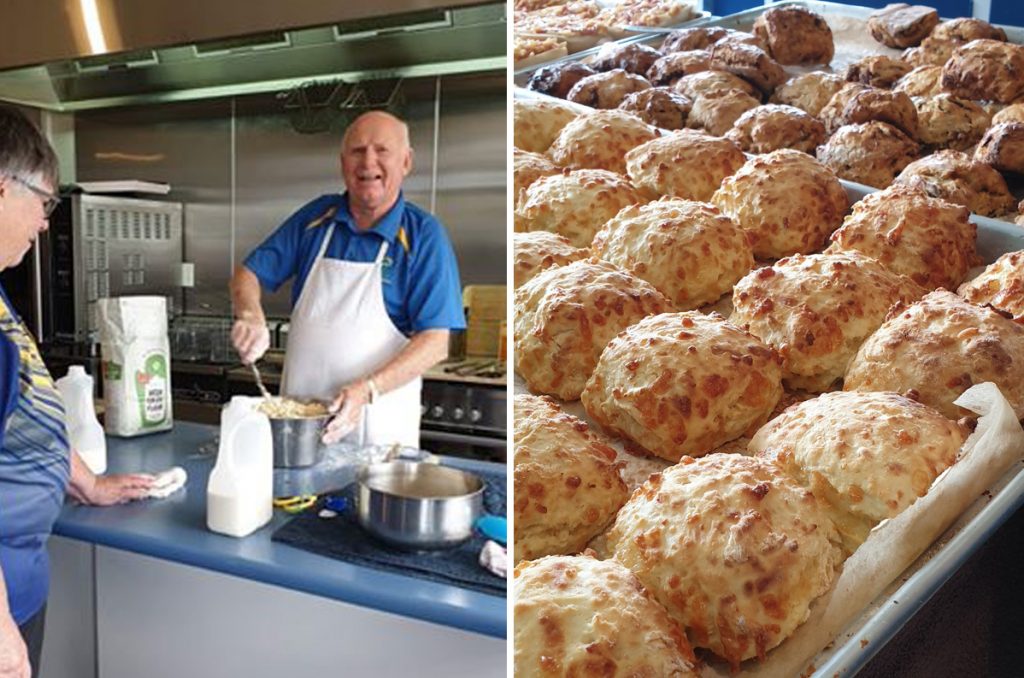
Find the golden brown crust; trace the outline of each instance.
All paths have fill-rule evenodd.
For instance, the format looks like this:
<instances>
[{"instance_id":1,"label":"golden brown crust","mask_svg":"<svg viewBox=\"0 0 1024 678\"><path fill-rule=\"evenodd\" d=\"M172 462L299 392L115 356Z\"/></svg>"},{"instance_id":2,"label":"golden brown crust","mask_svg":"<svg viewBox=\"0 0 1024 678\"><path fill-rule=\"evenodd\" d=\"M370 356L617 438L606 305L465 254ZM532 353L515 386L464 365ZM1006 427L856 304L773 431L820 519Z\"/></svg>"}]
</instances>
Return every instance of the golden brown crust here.
<instances>
[{"instance_id":1,"label":"golden brown crust","mask_svg":"<svg viewBox=\"0 0 1024 678\"><path fill-rule=\"evenodd\" d=\"M831 30L822 16L805 8L797 6L769 8L754 21L753 33L767 42L769 54L781 64L791 65L828 64L834 55L834 43Z\"/></svg>"},{"instance_id":2,"label":"golden brown crust","mask_svg":"<svg viewBox=\"0 0 1024 678\"><path fill-rule=\"evenodd\" d=\"M514 400L514 479L517 490L514 501L514 561L555 554L572 554L580 552L592 538L602 532L628 498L628 492L615 464L616 454L603 437L591 431L586 423L562 410L552 398L520 394Z\"/></svg>"},{"instance_id":3,"label":"golden brown crust","mask_svg":"<svg viewBox=\"0 0 1024 678\"><path fill-rule=\"evenodd\" d=\"M918 139L929 149L939 149L950 148L955 150L966 151L978 143L991 121L990 115L976 103L956 98L948 94L944 93L929 97L917 97L913 99L918 115Z\"/></svg>"},{"instance_id":4,"label":"golden brown crust","mask_svg":"<svg viewBox=\"0 0 1024 678\"><path fill-rule=\"evenodd\" d=\"M608 109L581 116L566 125L547 151L548 156L558 165L575 169L584 168L606 169L621 174L625 173L624 157L629 150L660 136L660 132L630 113L614 109Z\"/></svg>"},{"instance_id":5,"label":"golden brown crust","mask_svg":"<svg viewBox=\"0 0 1024 678\"><path fill-rule=\"evenodd\" d=\"M637 147L626 155L627 173L633 183L649 197L670 196L693 200L707 201L725 178L740 168L746 160L742 151L734 142L693 130L680 130Z\"/></svg>"},{"instance_id":6,"label":"golden brown crust","mask_svg":"<svg viewBox=\"0 0 1024 678\"><path fill-rule=\"evenodd\" d=\"M603 223L627 206L643 201L642 196L624 176L603 170L575 170L538 179L525 192L516 211L520 231L547 231L564 235L574 246L584 248L589 247L594 235Z\"/></svg>"},{"instance_id":7,"label":"golden brown crust","mask_svg":"<svg viewBox=\"0 0 1024 678\"><path fill-rule=\"evenodd\" d=\"M646 74L651 83L657 86L669 86L673 85L684 76L711 69L711 54L705 50L694 50L692 51L679 51L668 54L654 62L649 68Z\"/></svg>"},{"instance_id":8,"label":"golden brown crust","mask_svg":"<svg viewBox=\"0 0 1024 678\"><path fill-rule=\"evenodd\" d=\"M976 40L957 48L950 59L943 67L942 84L944 90L960 98L975 100L989 100L1009 104L1024 94L1024 47L995 40Z\"/></svg>"},{"instance_id":9,"label":"golden brown crust","mask_svg":"<svg viewBox=\"0 0 1024 678\"><path fill-rule=\"evenodd\" d=\"M748 444L748 450L774 462L822 501L843 539L846 550L851 553L865 540L870 530L882 520L894 517L927 492L936 478L955 461L968 433L966 427L943 416L938 411L897 393L832 392L796 405L760 429Z\"/></svg>"},{"instance_id":10,"label":"golden brown crust","mask_svg":"<svg viewBox=\"0 0 1024 678\"><path fill-rule=\"evenodd\" d=\"M841 86L819 111L818 116L822 121L828 134L832 136L844 123L844 111L847 105L857 94L870 90L869 86L858 83L846 83Z\"/></svg>"},{"instance_id":11,"label":"golden brown crust","mask_svg":"<svg viewBox=\"0 0 1024 678\"><path fill-rule=\"evenodd\" d=\"M685 76L676 82L672 88L688 97L692 100L718 92L731 91L740 91L756 98L761 97L761 92L751 84L740 77L724 71L716 70L708 70Z\"/></svg>"},{"instance_id":12,"label":"golden brown crust","mask_svg":"<svg viewBox=\"0 0 1024 678\"><path fill-rule=\"evenodd\" d=\"M796 107L776 104L768 104L749 110L738 118L726 137L734 141L746 152L760 154L787 148L796 150L813 155L818 145L824 143L826 138L825 128L821 121Z\"/></svg>"},{"instance_id":13,"label":"golden brown crust","mask_svg":"<svg viewBox=\"0 0 1024 678\"><path fill-rule=\"evenodd\" d=\"M514 263L514 286L518 288L541 271L550 267L564 265L590 257L589 250L575 247L563 236L545 231L533 231L533 232L513 234Z\"/></svg>"},{"instance_id":14,"label":"golden brown crust","mask_svg":"<svg viewBox=\"0 0 1024 678\"><path fill-rule=\"evenodd\" d=\"M564 102L516 99L514 103L514 145L524 151L544 153L562 130L562 128L577 117L579 113Z\"/></svg>"},{"instance_id":15,"label":"golden brown crust","mask_svg":"<svg viewBox=\"0 0 1024 678\"><path fill-rule=\"evenodd\" d=\"M663 56L659 51L641 43L632 43L623 45L618 43L606 43L601 48L590 63L591 67L600 72L622 69L629 73L644 76L653 64Z\"/></svg>"},{"instance_id":16,"label":"golden brown crust","mask_svg":"<svg viewBox=\"0 0 1024 678\"><path fill-rule=\"evenodd\" d=\"M636 115L649 124L662 129L675 130L684 128L688 116L692 108L692 101L683 95L668 88L660 87L655 87L630 94L624 99L619 108Z\"/></svg>"},{"instance_id":17,"label":"golden brown crust","mask_svg":"<svg viewBox=\"0 0 1024 678\"><path fill-rule=\"evenodd\" d=\"M548 60L566 56L567 52L565 41L557 37L530 36L515 34L513 38L513 53L517 69L519 63L533 57L538 57L543 54Z\"/></svg>"},{"instance_id":18,"label":"golden brown crust","mask_svg":"<svg viewBox=\"0 0 1024 678\"><path fill-rule=\"evenodd\" d=\"M731 29L718 26L697 26L678 29L671 32L666 36L659 48L662 53L666 55L675 52L681 52L697 50L704 50L728 34Z\"/></svg>"},{"instance_id":19,"label":"golden brown crust","mask_svg":"<svg viewBox=\"0 0 1024 678\"><path fill-rule=\"evenodd\" d=\"M718 42L728 41L753 45L767 51L767 43L760 38L752 34L719 26L696 26L673 31L664 40L660 48L663 53L668 53L677 51L704 50Z\"/></svg>"},{"instance_id":20,"label":"golden brown crust","mask_svg":"<svg viewBox=\"0 0 1024 678\"><path fill-rule=\"evenodd\" d=\"M900 171L918 157L920 150L918 144L897 128L883 122L874 121L866 123L841 126L824 146L818 147L817 156L820 161L834 171L840 178L878 188L884 188L891 184Z\"/></svg>"},{"instance_id":21,"label":"golden brown crust","mask_svg":"<svg viewBox=\"0 0 1024 678\"><path fill-rule=\"evenodd\" d=\"M1009 191L1005 179L992 167L974 160L963 152L952 150L943 150L907 165L896 179L896 182L919 188L928 194L966 207L972 212L986 216L999 217L1014 210L1016 201Z\"/></svg>"},{"instance_id":22,"label":"golden brown crust","mask_svg":"<svg viewBox=\"0 0 1024 678\"><path fill-rule=\"evenodd\" d=\"M1019 322L1024 321L1024 251L1006 252L992 263L977 277L961 286L957 291L960 296L973 303L981 305L988 305L1011 315Z\"/></svg>"},{"instance_id":23,"label":"golden brown crust","mask_svg":"<svg viewBox=\"0 0 1024 678\"><path fill-rule=\"evenodd\" d=\"M809 253L821 248L832 231L840 225L849 203L845 190L833 173L809 155L793 150L780 150L750 159L739 171L724 180L712 199L713 203L748 233L756 258L777 258L796 253Z\"/></svg>"},{"instance_id":24,"label":"golden brown crust","mask_svg":"<svg viewBox=\"0 0 1024 678\"><path fill-rule=\"evenodd\" d=\"M837 380L842 379L849 363L864 340L882 324L890 307L897 302L909 303L923 296L926 291L907 277L891 272L877 261L854 251L787 257L768 267L751 272L736 285L733 292L733 313L730 320L747 330L778 351L783 361L783 379L789 388L818 392L829 390Z\"/></svg>"},{"instance_id":25,"label":"golden brown crust","mask_svg":"<svg viewBox=\"0 0 1024 678\"><path fill-rule=\"evenodd\" d=\"M912 101L906 94L872 87L854 94L845 105L841 118L841 124L854 124L874 121L885 122L898 128L912 139L916 139L918 134L918 125L917 112Z\"/></svg>"},{"instance_id":26,"label":"golden brown crust","mask_svg":"<svg viewBox=\"0 0 1024 678\"><path fill-rule=\"evenodd\" d=\"M974 160L984 163L1002 172L1024 173L1024 123L1014 122L1008 122L995 125L986 131L974 152Z\"/></svg>"},{"instance_id":27,"label":"golden brown crust","mask_svg":"<svg viewBox=\"0 0 1024 678\"><path fill-rule=\"evenodd\" d=\"M960 45L979 39L987 39L1006 42L1007 38L1005 31L981 19L966 17L962 17L942 22L935 27L930 35L938 40L945 40Z\"/></svg>"},{"instance_id":28,"label":"golden brown crust","mask_svg":"<svg viewBox=\"0 0 1024 678\"><path fill-rule=\"evenodd\" d=\"M672 615L685 627L693 645L710 648L737 669L741 660L757 656L763 659L767 651L784 640L806 619L810 603L832 585L842 558L836 531L816 499L768 461L737 455L717 454L694 460L688 458L649 479L623 507L607 537L615 559L630 568Z\"/></svg>"},{"instance_id":29,"label":"golden brown crust","mask_svg":"<svg viewBox=\"0 0 1024 678\"><path fill-rule=\"evenodd\" d=\"M740 116L760 105L759 100L742 92L732 90L728 91L710 93L699 97L695 100L687 120L687 127L695 129L702 129L712 135L720 137L725 135L733 126Z\"/></svg>"},{"instance_id":30,"label":"golden brown crust","mask_svg":"<svg viewBox=\"0 0 1024 678\"><path fill-rule=\"evenodd\" d=\"M903 48L917 46L939 23L939 14L934 8L918 5L913 6L903 3L888 5L871 13L868 20L868 28L875 40L893 48Z\"/></svg>"},{"instance_id":31,"label":"golden brown crust","mask_svg":"<svg viewBox=\"0 0 1024 678\"><path fill-rule=\"evenodd\" d=\"M850 215L846 217L841 228L831 236L832 243L826 252L841 250L856 250L879 261L892 271L907 276L927 290L943 287L953 289L963 281L976 259L975 245L977 228L969 219L968 209L941 199L930 197L921 190L897 184L882 191L870 194L855 204Z\"/></svg>"},{"instance_id":32,"label":"golden brown crust","mask_svg":"<svg viewBox=\"0 0 1024 678\"><path fill-rule=\"evenodd\" d=\"M595 255L647 281L668 297L676 309L689 310L717 301L754 266L754 258L745 234L734 222L710 204L676 199L663 199L645 205L626 208L606 223L595 237L592 248Z\"/></svg>"},{"instance_id":33,"label":"golden brown crust","mask_svg":"<svg viewBox=\"0 0 1024 678\"><path fill-rule=\"evenodd\" d=\"M602 39L606 39L611 35L608 22L599 5L589 0L571 0L571 1L530 11L515 11L513 19L514 29L521 34L572 36L588 36L593 44Z\"/></svg>"},{"instance_id":34,"label":"golden brown crust","mask_svg":"<svg viewBox=\"0 0 1024 678\"><path fill-rule=\"evenodd\" d=\"M920 96L929 97L942 93L941 82L942 67L933 65L917 66L898 80L892 90L902 92L912 97Z\"/></svg>"},{"instance_id":35,"label":"golden brown crust","mask_svg":"<svg viewBox=\"0 0 1024 678\"><path fill-rule=\"evenodd\" d=\"M786 77L781 65L765 52L756 46L728 41L721 41L711 47L713 69L726 71L743 78L755 85L763 94L770 95L774 89L785 81Z\"/></svg>"},{"instance_id":36,"label":"golden brown crust","mask_svg":"<svg viewBox=\"0 0 1024 678\"><path fill-rule=\"evenodd\" d=\"M563 266L546 269L516 290L514 331L516 371L523 377L532 392L554 395L564 400L574 400L578 398L608 341L621 330L649 315L669 310L670 302L650 284L605 262L579 261Z\"/></svg>"},{"instance_id":37,"label":"golden brown crust","mask_svg":"<svg viewBox=\"0 0 1024 678\"><path fill-rule=\"evenodd\" d=\"M880 88L890 88L901 78L909 73L913 67L904 61L883 55L870 55L849 64L845 72L845 80L853 82L858 82Z\"/></svg>"},{"instance_id":38,"label":"golden brown crust","mask_svg":"<svg viewBox=\"0 0 1024 678\"><path fill-rule=\"evenodd\" d=\"M902 53L901 59L915 67L928 66L937 66L941 67L948 61L958 44L948 40L938 39L929 36L923 40L919 46L909 48Z\"/></svg>"},{"instance_id":39,"label":"golden brown crust","mask_svg":"<svg viewBox=\"0 0 1024 678\"><path fill-rule=\"evenodd\" d=\"M1011 314L1018 323L1024 321L1024 251L1020 250L1016 252L1008 252L989 264L975 280L960 286L956 293L972 303L991 306Z\"/></svg>"},{"instance_id":40,"label":"golden brown crust","mask_svg":"<svg viewBox=\"0 0 1024 678\"><path fill-rule=\"evenodd\" d=\"M1024 122L1024 103L1014 103L995 113L992 117L992 125L1010 122Z\"/></svg>"},{"instance_id":41,"label":"golden brown crust","mask_svg":"<svg viewBox=\"0 0 1024 678\"><path fill-rule=\"evenodd\" d=\"M628 439L649 453L672 462L684 455L699 456L762 425L783 393L778 355L754 336L725 321L720 315L692 311L651 316L625 329L608 343L580 398L589 417L609 433Z\"/></svg>"},{"instance_id":42,"label":"golden brown crust","mask_svg":"<svg viewBox=\"0 0 1024 678\"><path fill-rule=\"evenodd\" d=\"M822 109L829 101L843 86L845 82L841 77L835 74L817 71L792 77L774 91L769 101L773 103L790 105L803 110L813 116L818 117Z\"/></svg>"},{"instance_id":43,"label":"golden brown crust","mask_svg":"<svg viewBox=\"0 0 1024 678\"><path fill-rule=\"evenodd\" d=\"M514 199L517 205L522 192L538 179L547 176L559 173L561 170L545 156L538 153L531 153L514 147L513 159L514 175Z\"/></svg>"},{"instance_id":44,"label":"golden brown crust","mask_svg":"<svg viewBox=\"0 0 1024 678\"><path fill-rule=\"evenodd\" d=\"M844 391L917 391L922 402L955 419L966 414L952 402L973 384L991 381L999 387L1019 418L1024 417L1024 326L990 309L974 305L945 290L936 290L911 306L894 308L885 323L861 347L846 376Z\"/></svg>"},{"instance_id":45,"label":"golden brown crust","mask_svg":"<svg viewBox=\"0 0 1024 678\"><path fill-rule=\"evenodd\" d=\"M513 576L514 675L518 678L549 678L556 676L623 678L698 678L694 655L682 630L631 571L613 560L598 560L588 554L577 556L554 556L517 564Z\"/></svg>"},{"instance_id":46,"label":"golden brown crust","mask_svg":"<svg viewBox=\"0 0 1024 678\"><path fill-rule=\"evenodd\" d=\"M579 80L596 73L594 69L587 65L580 62L567 62L547 65L540 68L532 74L527 84L527 89L549 95L557 98L564 99Z\"/></svg>"},{"instance_id":47,"label":"golden brown crust","mask_svg":"<svg viewBox=\"0 0 1024 678\"><path fill-rule=\"evenodd\" d=\"M599 109L612 109L617 108L628 94L650 88L652 84L642 76L633 74L621 69L615 69L582 78L567 94L567 100L583 105Z\"/></svg>"}]
</instances>

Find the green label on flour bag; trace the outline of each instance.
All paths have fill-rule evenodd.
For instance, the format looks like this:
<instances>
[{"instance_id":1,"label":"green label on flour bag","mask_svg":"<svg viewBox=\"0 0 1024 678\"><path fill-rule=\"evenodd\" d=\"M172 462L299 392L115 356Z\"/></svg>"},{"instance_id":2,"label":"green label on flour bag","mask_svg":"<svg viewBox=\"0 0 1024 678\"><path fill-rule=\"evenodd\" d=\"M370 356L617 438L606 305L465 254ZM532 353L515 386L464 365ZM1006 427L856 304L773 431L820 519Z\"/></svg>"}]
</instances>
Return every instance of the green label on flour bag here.
<instances>
[{"instance_id":1,"label":"green label on flour bag","mask_svg":"<svg viewBox=\"0 0 1024 678\"><path fill-rule=\"evenodd\" d=\"M111 361L104 361L103 365L104 371L104 379L108 381L114 381L122 379L122 366L118 363Z\"/></svg>"},{"instance_id":2,"label":"green label on flour bag","mask_svg":"<svg viewBox=\"0 0 1024 678\"><path fill-rule=\"evenodd\" d=\"M146 357L142 370L136 372L135 383L140 410L142 428L150 428L164 423L167 417L167 366L166 357L161 353L153 353Z\"/></svg>"}]
</instances>

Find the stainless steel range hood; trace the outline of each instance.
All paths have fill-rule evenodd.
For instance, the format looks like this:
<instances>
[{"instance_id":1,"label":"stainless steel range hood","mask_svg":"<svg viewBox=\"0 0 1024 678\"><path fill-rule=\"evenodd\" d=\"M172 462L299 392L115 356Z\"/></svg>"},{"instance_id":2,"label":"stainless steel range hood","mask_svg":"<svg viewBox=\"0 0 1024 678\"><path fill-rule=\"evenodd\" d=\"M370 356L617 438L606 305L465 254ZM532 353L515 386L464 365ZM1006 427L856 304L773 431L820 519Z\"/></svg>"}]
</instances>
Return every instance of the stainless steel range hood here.
<instances>
[{"instance_id":1,"label":"stainless steel range hood","mask_svg":"<svg viewBox=\"0 0 1024 678\"><path fill-rule=\"evenodd\" d=\"M12 21L0 28L0 86L0 99L54 111L71 111L114 106L187 100L283 90L315 82L354 83L371 80L502 70L506 67L506 4L458 6L458 0L449 0L440 8L404 0L378 0L374 8L395 13L373 16L354 16L353 11L367 13L368 2L353 10L337 0L278 2L206 0L224 14L226 6L237 5L238 13L211 22L192 0L66 0L65 5L100 6L100 17L118 8L123 14L119 20L107 19L104 40L73 48L82 38L47 47L36 42L19 50ZM266 30L295 20L296 7L302 20L343 17L314 27ZM161 33L154 28L154 8L170 11L176 7L175 20ZM16 6L24 1L28 15L55 4L38 0L14 0ZM37 65L24 65L29 59L55 55L61 50L73 52ZM126 15L147 28L128 32ZM182 8L197 7L191 21L182 16ZM110 44L116 47L105 53L94 53ZM62 26L64 33L76 33L74 27ZM20 26L34 25L29 16ZM182 37L195 39L183 44ZM214 30L219 39L210 39Z\"/></svg>"}]
</instances>

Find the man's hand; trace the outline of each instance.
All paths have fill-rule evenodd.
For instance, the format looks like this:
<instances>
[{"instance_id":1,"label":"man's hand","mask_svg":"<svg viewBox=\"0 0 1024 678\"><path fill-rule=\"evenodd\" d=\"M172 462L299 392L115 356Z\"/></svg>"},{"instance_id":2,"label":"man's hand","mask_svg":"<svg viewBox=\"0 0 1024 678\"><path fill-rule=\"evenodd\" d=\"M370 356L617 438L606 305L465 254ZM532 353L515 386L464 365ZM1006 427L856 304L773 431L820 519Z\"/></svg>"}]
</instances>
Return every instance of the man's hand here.
<instances>
[{"instance_id":1,"label":"man's hand","mask_svg":"<svg viewBox=\"0 0 1024 678\"><path fill-rule=\"evenodd\" d=\"M269 348L270 344L269 331L264 320L240 319L235 321L231 333L231 340L244 364L252 364L259 360Z\"/></svg>"},{"instance_id":2,"label":"man's hand","mask_svg":"<svg viewBox=\"0 0 1024 678\"><path fill-rule=\"evenodd\" d=\"M27 649L16 624L5 608L0 614L0 678L30 678L32 674Z\"/></svg>"},{"instance_id":3,"label":"man's hand","mask_svg":"<svg viewBox=\"0 0 1024 678\"><path fill-rule=\"evenodd\" d=\"M326 428L322 438L323 444L331 444L340 440L350 433L360 423L364 409L370 398L370 387L366 380L362 379L344 386L339 394L331 404L328 409L334 416Z\"/></svg>"}]
</instances>

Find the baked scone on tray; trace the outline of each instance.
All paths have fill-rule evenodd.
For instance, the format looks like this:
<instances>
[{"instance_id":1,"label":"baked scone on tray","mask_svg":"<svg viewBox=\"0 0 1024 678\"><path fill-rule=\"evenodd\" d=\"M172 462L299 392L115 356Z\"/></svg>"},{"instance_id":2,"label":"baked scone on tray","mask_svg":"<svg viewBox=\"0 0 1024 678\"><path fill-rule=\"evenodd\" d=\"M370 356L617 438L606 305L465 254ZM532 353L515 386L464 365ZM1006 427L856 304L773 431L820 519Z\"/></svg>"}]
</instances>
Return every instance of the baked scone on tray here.
<instances>
[{"instance_id":1,"label":"baked scone on tray","mask_svg":"<svg viewBox=\"0 0 1024 678\"><path fill-rule=\"evenodd\" d=\"M782 394L781 362L776 352L757 338L716 315L687 312L654 315L628 327L606 345L580 398L589 418L605 431L629 440L648 453L675 462L683 455L699 456L764 424Z\"/></svg>"},{"instance_id":2,"label":"baked scone on tray","mask_svg":"<svg viewBox=\"0 0 1024 678\"><path fill-rule=\"evenodd\" d=\"M615 464L616 452L609 447L604 437L590 430L586 423L562 410L552 398L518 393L514 400L514 479L517 490L514 502L514 558L516 562L546 555L579 553L592 538L604 530L630 495Z\"/></svg>"},{"instance_id":3,"label":"baked scone on tray","mask_svg":"<svg viewBox=\"0 0 1024 678\"><path fill-rule=\"evenodd\" d=\"M680 626L631 571L614 560L600 560L584 554L576 556L554 556L519 563L513 572L514 675L518 678L549 678L553 676L586 676L672 678L698 678L699 674L692 650Z\"/></svg>"}]
</instances>

